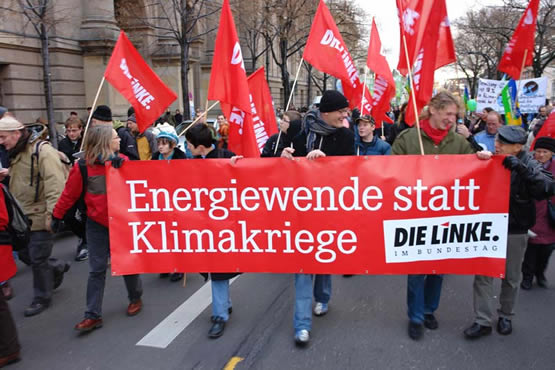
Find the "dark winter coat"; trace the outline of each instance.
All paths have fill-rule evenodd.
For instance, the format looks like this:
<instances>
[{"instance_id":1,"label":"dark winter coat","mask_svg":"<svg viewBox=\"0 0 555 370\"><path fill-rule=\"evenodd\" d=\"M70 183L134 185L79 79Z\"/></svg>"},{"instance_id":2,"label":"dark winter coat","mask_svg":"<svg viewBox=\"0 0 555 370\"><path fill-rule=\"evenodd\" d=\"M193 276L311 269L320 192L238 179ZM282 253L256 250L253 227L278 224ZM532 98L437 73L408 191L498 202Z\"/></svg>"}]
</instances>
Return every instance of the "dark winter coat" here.
<instances>
[{"instance_id":1,"label":"dark winter coat","mask_svg":"<svg viewBox=\"0 0 555 370\"><path fill-rule=\"evenodd\" d=\"M365 155L387 155L391 154L391 146L386 142L382 140L375 135L374 134L372 141L369 143L362 142L358 136L355 145L355 154L360 156Z\"/></svg>"},{"instance_id":2,"label":"dark winter coat","mask_svg":"<svg viewBox=\"0 0 555 370\"><path fill-rule=\"evenodd\" d=\"M73 142L67 137L66 137L59 141L58 146L58 150L64 153L71 162L72 166L76 158L72 155L80 151L81 146L82 142L82 138L79 138L77 142Z\"/></svg>"},{"instance_id":3,"label":"dark winter coat","mask_svg":"<svg viewBox=\"0 0 555 370\"><path fill-rule=\"evenodd\" d=\"M120 145L120 152L126 156L131 160L139 160L140 158L138 152L137 144L136 140L127 128L123 126L119 126L121 127L116 128L116 131L121 140Z\"/></svg>"}]
</instances>

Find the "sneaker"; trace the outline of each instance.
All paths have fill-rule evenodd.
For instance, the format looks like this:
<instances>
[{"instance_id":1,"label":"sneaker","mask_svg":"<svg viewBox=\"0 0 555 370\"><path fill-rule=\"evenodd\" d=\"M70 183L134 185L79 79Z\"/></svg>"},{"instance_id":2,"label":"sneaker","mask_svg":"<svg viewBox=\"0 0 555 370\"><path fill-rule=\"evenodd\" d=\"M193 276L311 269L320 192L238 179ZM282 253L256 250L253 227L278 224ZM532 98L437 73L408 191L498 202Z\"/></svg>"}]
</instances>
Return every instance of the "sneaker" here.
<instances>
[{"instance_id":1,"label":"sneaker","mask_svg":"<svg viewBox=\"0 0 555 370\"><path fill-rule=\"evenodd\" d=\"M75 261L79 262L84 261L88 259L88 250L87 248L83 248L77 252L75 259Z\"/></svg>"},{"instance_id":2,"label":"sneaker","mask_svg":"<svg viewBox=\"0 0 555 370\"><path fill-rule=\"evenodd\" d=\"M314 314L317 316L321 316L325 315L328 311L328 305L327 303L323 303L317 302L314 308Z\"/></svg>"},{"instance_id":3,"label":"sneaker","mask_svg":"<svg viewBox=\"0 0 555 370\"><path fill-rule=\"evenodd\" d=\"M296 344L300 346L306 345L309 341L310 339L310 335L308 330L303 329L296 332L294 338Z\"/></svg>"}]
</instances>

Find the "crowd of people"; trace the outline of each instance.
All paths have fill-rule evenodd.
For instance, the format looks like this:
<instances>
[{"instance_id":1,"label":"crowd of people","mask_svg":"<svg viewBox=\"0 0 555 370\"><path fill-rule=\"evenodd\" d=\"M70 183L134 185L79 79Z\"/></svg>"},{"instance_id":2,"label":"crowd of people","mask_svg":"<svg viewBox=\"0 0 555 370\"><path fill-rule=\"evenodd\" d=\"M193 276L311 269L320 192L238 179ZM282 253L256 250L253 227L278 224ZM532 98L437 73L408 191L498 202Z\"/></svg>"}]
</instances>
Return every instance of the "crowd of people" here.
<instances>
[{"instance_id":1,"label":"crowd of people","mask_svg":"<svg viewBox=\"0 0 555 370\"><path fill-rule=\"evenodd\" d=\"M54 233L66 229L78 236L75 261L89 261L89 273L86 292L86 307L83 318L74 328L81 333L102 327L102 302L110 252L105 165L108 160L115 169L130 160L171 160L228 158L234 162L241 158L227 149L229 126L224 115L219 115L213 125L206 124L206 114L196 112L205 118L187 129L183 148L175 128L183 119L178 110L174 116L168 109L156 125L140 133L133 107L128 110L126 123L113 119L111 108L101 104L94 111L88 128L77 115L71 115L65 123L65 137L59 142L58 151L46 141L46 125L25 126L5 108L0 108L0 143L2 158L0 178L19 203L32 224L28 248L17 251L18 258L32 269L33 300L23 313L26 317L40 314L52 304L52 291L61 285L71 264L51 257ZM466 114L461 110L458 98L447 92L439 92L431 100L420 117L420 130L404 121L404 105L392 117L396 119L394 124L383 123L378 130L374 118L349 109L349 102L339 91L327 90L318 105L305 112L292 110L278 114L279 132L268 139L260 157L305 158L312 160L328 156L404 155L413 154L438 155L447 154L472 154L481 160L488 160L494 155L506 155L502 165L511 172L510 199L506 271L499 296L497 331L503 335L511 334L518 289L532 289L534 277L539 288L548 286L545 271L555 244L555 217L551 203L554 191L552 156L555 150L555 138L536 136L547 118L549 107L542 107L537 116L526 128L504 125L503 116L488 107L478 114ZM1 191L0 193L0 279L2 286L0 297L0 367L20 358L20 349L14 324L7 303L14 293L8 281L16 272L7 226L10 218ZM295 274L294 342L302 347L310 342L312 315L323 316L329 311L332 288L332 275ZM434 314L439 305L443 276L439 275L407 275L408 336L416 341L424 335L424 328L437 329L439 324ZM474 339L491 333L494 319L494 297L493 278L476 275L473 287L475 321L463 332L467 339ZM212 322L208 334L211 339L221 337L232 312L228 281L237 273L213 273L205 274L212 287ZM127 315L134 316L141 312L143 291L140 275L127 275L123 277L128 294ZM183 279L184 273L159 274L175 282Z\"/></svg>"}]
</instances>

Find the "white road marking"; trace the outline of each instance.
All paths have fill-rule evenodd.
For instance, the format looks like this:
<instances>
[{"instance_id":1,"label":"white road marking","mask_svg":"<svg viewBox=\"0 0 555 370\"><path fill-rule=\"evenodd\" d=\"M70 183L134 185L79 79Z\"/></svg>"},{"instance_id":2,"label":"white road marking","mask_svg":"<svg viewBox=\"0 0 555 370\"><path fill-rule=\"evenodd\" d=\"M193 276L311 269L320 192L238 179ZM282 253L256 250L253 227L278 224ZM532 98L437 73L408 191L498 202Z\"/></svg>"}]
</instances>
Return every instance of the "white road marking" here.
<instances>
[{"instance_id":1,"label":"white road marking","mask_svg":"<svg viewBox=\"0 0 555 370\"><path fill-rule=\"evenodd\" d=\"M144 346L164 349L168 347L171 342L193 322L212 302L211 291L211 283L207 282L154 328L138 342L135 344L138 346ZM238 276L230 280L230 285L239 277Z\"/></svg>"}]
</instances>

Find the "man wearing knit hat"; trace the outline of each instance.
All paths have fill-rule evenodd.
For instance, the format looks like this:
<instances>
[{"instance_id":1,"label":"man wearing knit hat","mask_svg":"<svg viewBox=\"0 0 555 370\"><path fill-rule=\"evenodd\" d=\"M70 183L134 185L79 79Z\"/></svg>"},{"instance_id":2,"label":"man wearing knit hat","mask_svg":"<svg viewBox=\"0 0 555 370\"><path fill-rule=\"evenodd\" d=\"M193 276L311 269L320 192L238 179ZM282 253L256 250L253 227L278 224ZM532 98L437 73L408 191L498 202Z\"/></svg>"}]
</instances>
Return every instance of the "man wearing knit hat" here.
<instances>
[{"instance_id":1,"label":"man wearing knit hat","mask_svg":"<svg viewBox=\"0 0 555 370\"><path fill-rule=\"evenodd\" d=\"M92 116L92 125L112 125L112 114L111 110L108 106L104 105L99 105L95 110Z\"/></svg>"},{"instance_id":2,"label":"man wearing knit hat","mask_svg":"<svg viewBox=\"0 0 555 370\"><path fill-rule=\"evenodd\" d=\"M301 131L293 140L293 148L287 147L283 149L281 157L292 159L296 157L304 156L312 160L327 156L354 155L354 135L351 130L343 126L343 121L348 117L349 107L348 99L336 90L326 90L323 95L320 102L319 108L308 112L303 119ZM324 316L328 311L328 304L331 294L331 275L318 275L304 274L295 274L295 288L294 339L297 345L305 345L309 342L312 319L311 307L313 290L316 303L313 311L316 316Z\"/></svg>"},{"instance_id":3,"label":"man wearing knit hat","mask_svg":"<svg viewBox=\"0 0 555 370\"><path fill-rule=\"evenodd\" d=\"M512 319L522 275L521 269L528 238L528 231L536 222L536 212L534 200L542 200L554 195L555 187L552 178L532 156L529 152L523 150L527 137L526 132L519 126L501 126L498 131L495 141L495 155L507 155L503 162L503 166L511 171L509 209L509 217L505 276L502 280L499 298L500 306L498 313L497 332L502 335L508 335L512 333ZM476 275L474 280L473 291L475 322L463 332L467 339L474 339L490 334L492 330L494 289L492 277Z\"/></svg>"},{"instance_id":4,"label":"man wearing knit hat","mask_svg":"<svg viewBox=\"0 0 555 370\"><path fill-rule=\"evenodd\" d=\"M43 145L37 144L40 139L33 136L29 130L25 129L24 125L13 117L4 116L0 121L0 142L8 151L10 161L9 176L9 188L14 197L19 201L26 216L32 221L31 230L31 237L28 248L33 277L33 299L31 304L24 312L25 316L37 315L46 309L50 304L53 290L62 283L63 275L70 267L67 263L50 257L53 246L53 237L50 226L53 209L64 187L66 176L58 152L50 145ZM37 151L38 159L35 155Z\"/></svg>"}]
</instances>

